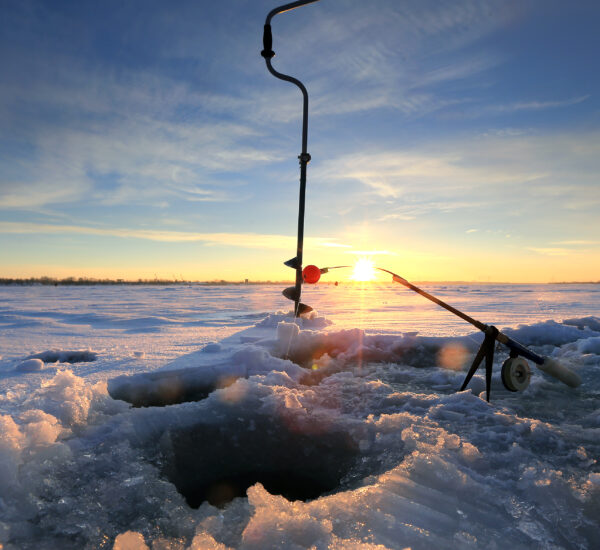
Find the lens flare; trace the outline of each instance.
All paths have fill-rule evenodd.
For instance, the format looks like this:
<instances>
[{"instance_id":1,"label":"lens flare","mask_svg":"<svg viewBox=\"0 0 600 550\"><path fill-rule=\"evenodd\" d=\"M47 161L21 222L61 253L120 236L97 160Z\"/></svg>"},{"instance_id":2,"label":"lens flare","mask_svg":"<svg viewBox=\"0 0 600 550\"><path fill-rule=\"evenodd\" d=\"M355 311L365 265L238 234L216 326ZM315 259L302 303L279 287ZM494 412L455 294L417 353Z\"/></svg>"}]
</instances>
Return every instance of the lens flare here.
<instances>
[{"instance_id":1,"label":"lens flare","mask_svg":"<svg viewBox=\"0 0 600 550\"><path fill-rule=\"evenodd\" d=\"M353 272L351 279L355 281L371 281L375 279L375 268L374 264L370 259L366 258L359 258L355 264Z\"/></svg>"}]
</instances>

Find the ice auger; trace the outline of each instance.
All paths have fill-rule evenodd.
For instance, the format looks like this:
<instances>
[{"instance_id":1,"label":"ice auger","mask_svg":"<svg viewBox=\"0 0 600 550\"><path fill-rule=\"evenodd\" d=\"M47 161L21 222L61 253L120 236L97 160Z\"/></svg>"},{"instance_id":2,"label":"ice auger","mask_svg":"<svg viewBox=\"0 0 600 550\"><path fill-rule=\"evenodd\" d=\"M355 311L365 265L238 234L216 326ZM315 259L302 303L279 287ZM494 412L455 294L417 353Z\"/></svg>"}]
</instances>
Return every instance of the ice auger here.
<instances>
[{"instance_id":1,"label":"ice auger","mask_svg":"<svg viewBox=\"0 0 600 550\"><path fill-rule=\"evenodd\" d=\"M271 20L276 15L319 0L302 0L283 5L273 9L267 15L264 27L262 56L265 60L267 68L271 74L277 78L294 84L301 90L303 98L302 147L301 153L298 158L300 165L300 186L296 256L284 262L286 266L290 267L296 271L295 285L284 290L283 295L295 303L294 312L296 316L312 311L311 307L300 302L303 279L303 271L302 267L305 207L305 197L307 165L312 158L307 151L308 117L308 93L301 81L293 77L279 72L273 68L271 60L276 55L272 48L272 41Z\"/></svg>"}]
</instances>

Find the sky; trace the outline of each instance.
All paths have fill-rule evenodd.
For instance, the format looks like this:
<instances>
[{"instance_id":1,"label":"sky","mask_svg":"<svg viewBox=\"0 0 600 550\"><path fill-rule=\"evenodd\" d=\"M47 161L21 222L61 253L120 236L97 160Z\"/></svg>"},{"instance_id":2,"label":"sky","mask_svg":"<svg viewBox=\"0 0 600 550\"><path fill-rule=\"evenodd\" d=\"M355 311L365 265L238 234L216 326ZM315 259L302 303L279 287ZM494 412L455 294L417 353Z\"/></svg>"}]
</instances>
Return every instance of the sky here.
<instances>
[{"instance_id":1,"label":"sky","mask_svg":"<svg viewBox=\"0 0 600 550\"><path fill-rule=\"evenodd\" d=\"M547 282L600 280L600 5L596 2L451 0L323 0L273 18L274 67L303 81L309 92L308 172L304 262L324 266L351 263L363 256L412 280ZM299 89L270 75L260 54L265 16L280 3L269 0L78 2L3 0L0 31L0 277L55 276L205 280L292 280L293 272L281 263L295 255L302 99Z\"/></svg>"}]
</instances>

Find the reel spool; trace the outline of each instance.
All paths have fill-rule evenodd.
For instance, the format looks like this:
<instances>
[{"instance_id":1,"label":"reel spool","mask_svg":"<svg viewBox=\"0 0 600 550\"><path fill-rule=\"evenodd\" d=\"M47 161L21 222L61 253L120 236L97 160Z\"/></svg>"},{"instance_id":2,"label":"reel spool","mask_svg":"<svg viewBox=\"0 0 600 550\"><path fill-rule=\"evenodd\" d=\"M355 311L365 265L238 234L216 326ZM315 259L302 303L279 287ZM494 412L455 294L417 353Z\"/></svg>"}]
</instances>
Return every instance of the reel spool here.
<instances>
[{"instance_id":1,"label":"reel spool","mask_svg":"<svg viewBox=\"0 0 600 550\"><path fill-rule=\"evenodd\" d=\"M506 389L512 392L523 391L528 387L531 376L531 372L527 361L521 357L509 358L502 364L501 375L502 382Z\"/></svg>"}]
</instances>

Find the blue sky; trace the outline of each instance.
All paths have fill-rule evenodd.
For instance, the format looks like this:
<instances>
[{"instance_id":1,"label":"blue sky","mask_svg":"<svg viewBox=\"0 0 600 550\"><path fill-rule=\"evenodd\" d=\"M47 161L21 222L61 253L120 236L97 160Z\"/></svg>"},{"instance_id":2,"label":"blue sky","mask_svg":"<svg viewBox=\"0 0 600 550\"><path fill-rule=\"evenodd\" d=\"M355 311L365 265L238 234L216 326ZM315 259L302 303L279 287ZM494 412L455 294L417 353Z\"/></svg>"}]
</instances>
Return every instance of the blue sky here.
<instances>
[{"instance_id":1,"label":"blue sky","mask_svg":"<svg viewBox=\"0 0 600 550\"><path fill-rule=\"evenodd\" d=\"M347 263L369 252L378 264L413 279L535 282L600 279L600 70L600 6L596 2L324 0L274 18L274 67L303 80L310 95L309 144L305 260L320 265ZM301 103L299 90L270 76L260 55L264 16L279 3L264 0L151 2L36 2L7 0L0 23L0 265L0 277L30 275L211 279L280 279L294 275L280 263L295 254Z\"/></svg>"}]
</instances>

